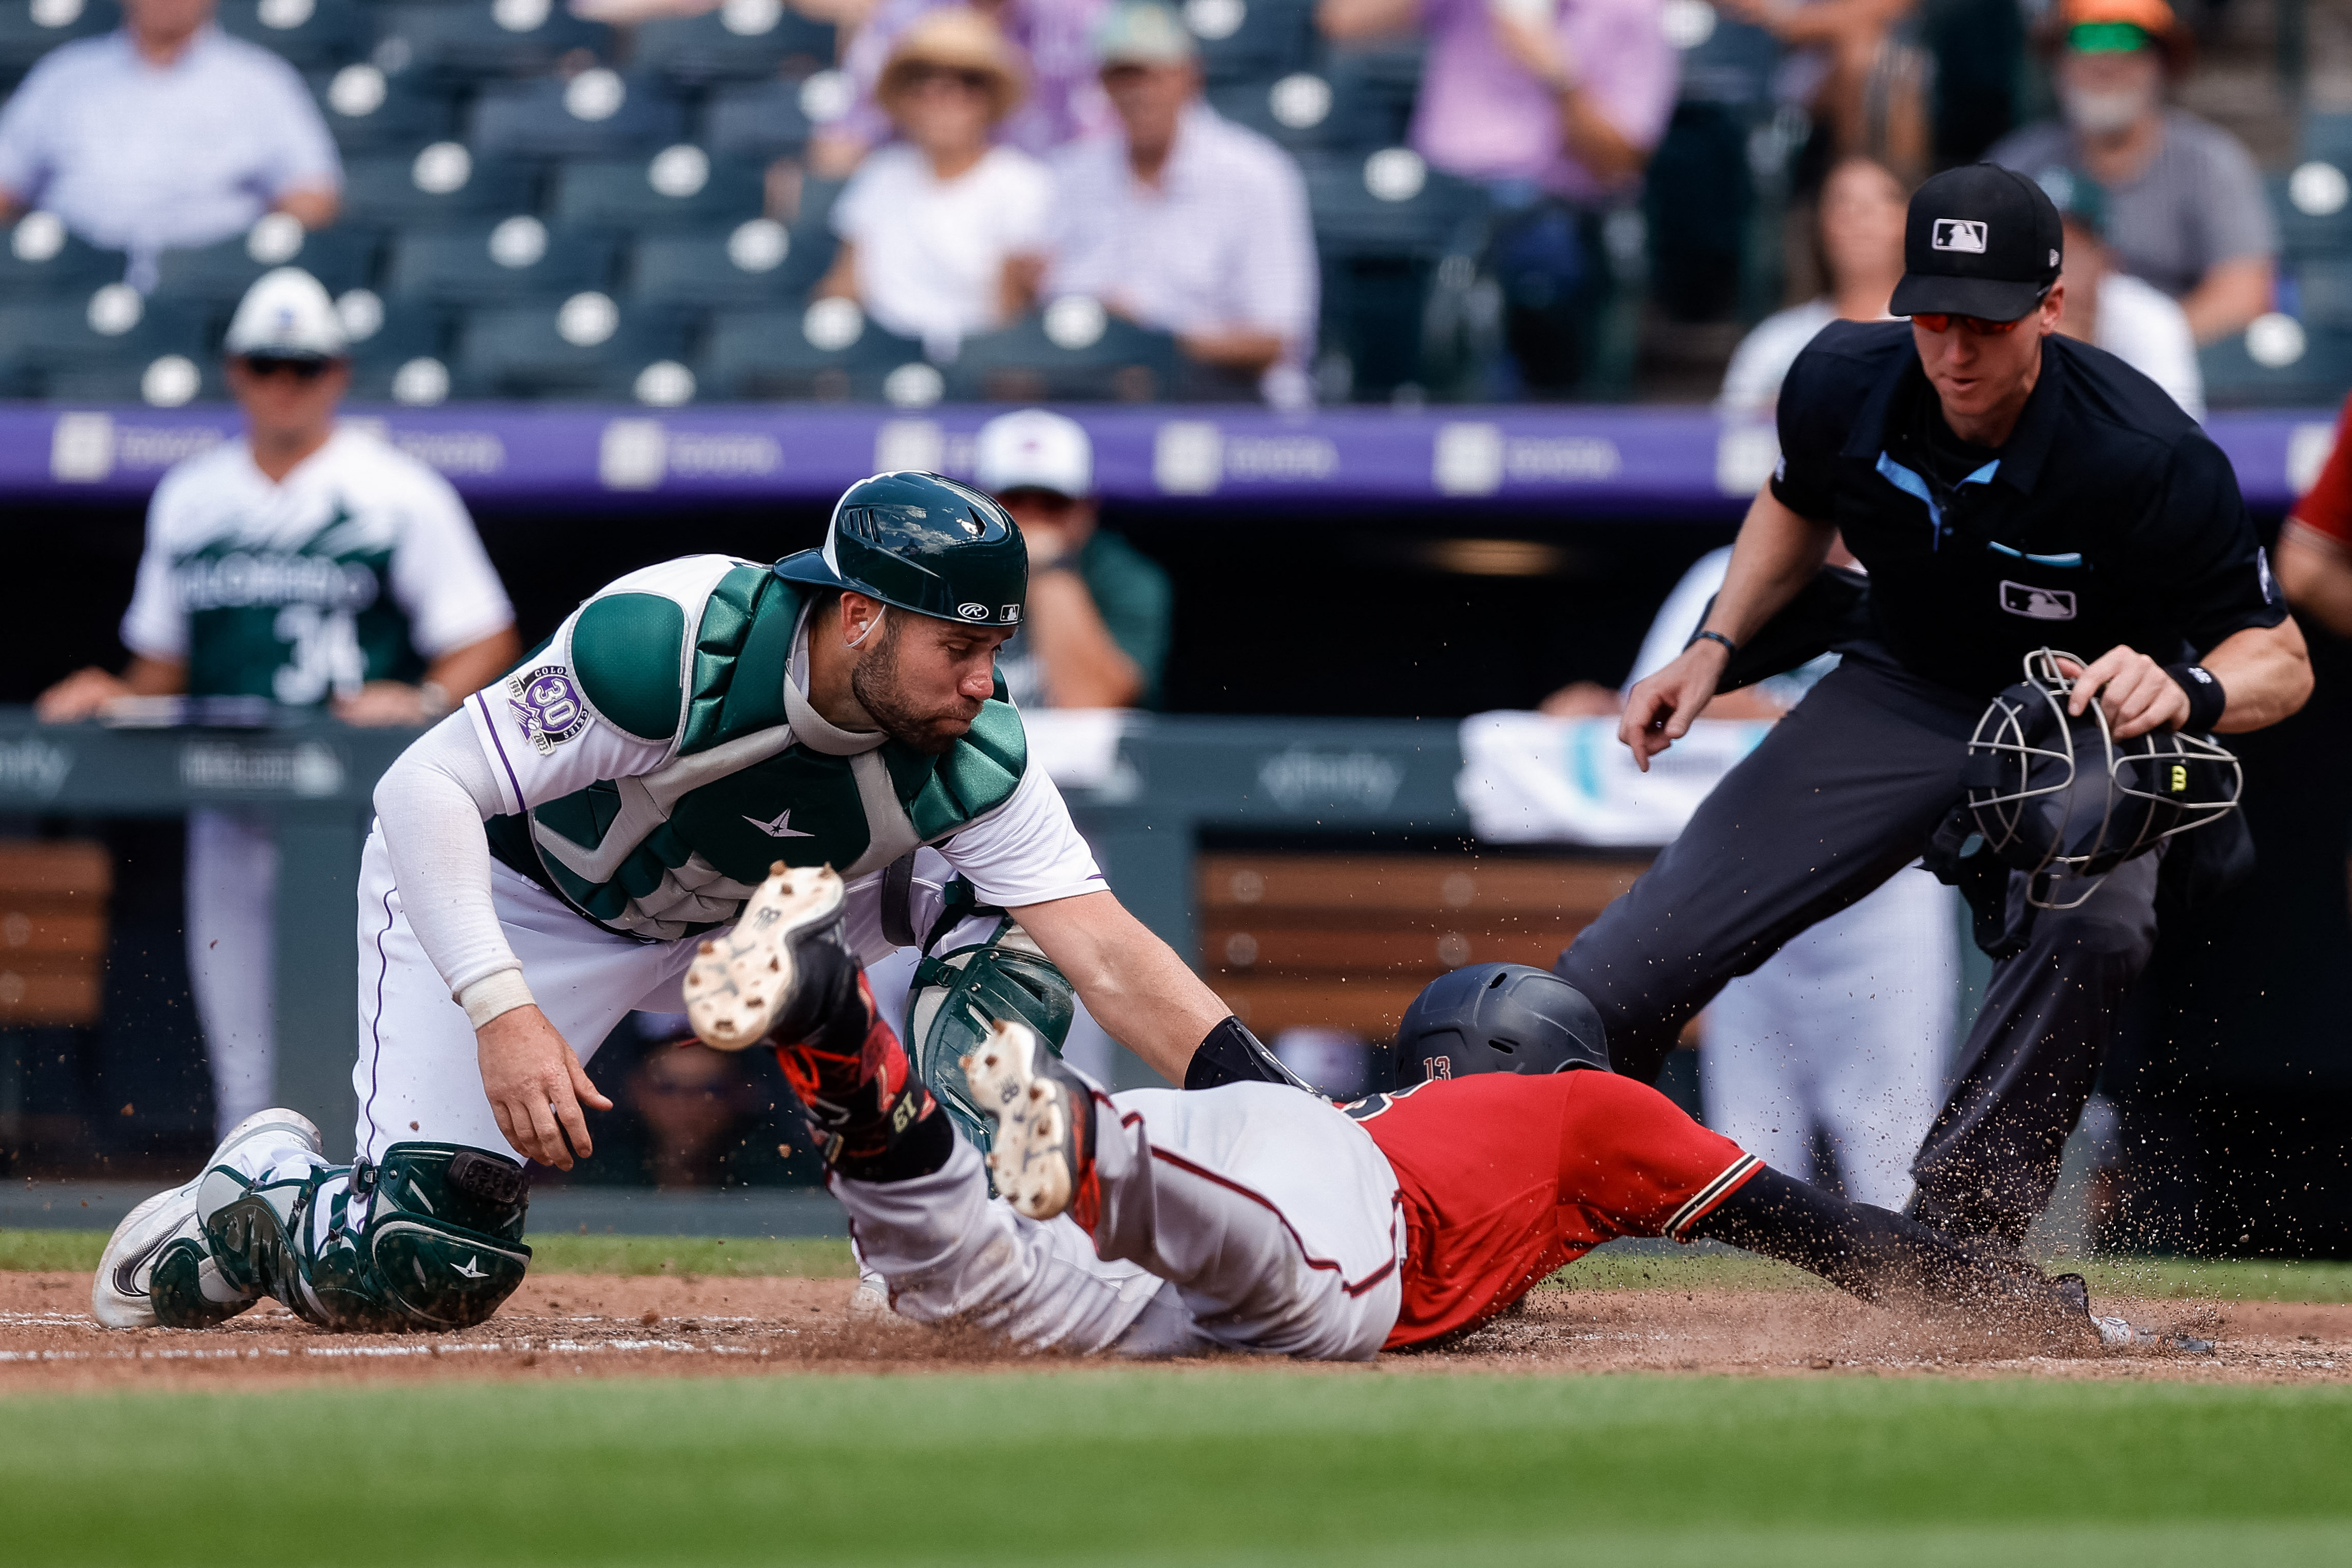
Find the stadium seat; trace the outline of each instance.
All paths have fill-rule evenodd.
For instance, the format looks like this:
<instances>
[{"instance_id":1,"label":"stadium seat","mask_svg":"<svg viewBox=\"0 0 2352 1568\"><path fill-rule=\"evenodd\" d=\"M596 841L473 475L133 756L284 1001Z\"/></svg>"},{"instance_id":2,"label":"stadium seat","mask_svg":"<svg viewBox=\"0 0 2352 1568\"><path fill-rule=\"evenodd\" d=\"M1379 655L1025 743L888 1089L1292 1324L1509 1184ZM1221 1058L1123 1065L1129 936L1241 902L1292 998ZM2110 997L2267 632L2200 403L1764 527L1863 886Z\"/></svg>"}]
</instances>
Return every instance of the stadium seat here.
<instances>
[{"instance_id":1,"label":"stadium seat","mask_svg":"<svg viewBox=\"0 0 2352 1568\"><path fill-rule=\"evenodd\" d=\"M2336 112L2315 112L2305 115L2300 131L2298 161L2321 160L2352 170L2352 113Z\"/></svg>"},{"instance_id":2,"label":"stadium seat","mask_svg":"<svg viewBox=\"0 0 2352 1568\"><path fill-rule=\"evenodd\" d=\"M17 220L8 228L5 243L0 245L0 300L68 295L81 300L100 284L121 280L127 263L123 253L96 247L69 234L55 214L36 211Z\"/></svg>"},{"instance_id":3,"label":"stadium seat","mask_svg":"<svg viewBox=\"0 0 2352 1568\"><path fill-rule=\"evenodd\" d=\"M735 310L800 305L830 265L835 244L822 228L795 233L771 219L755 218L729 229L695 233L647 233L635 239L629 265L630 299L639 306L674 310Z\"/></svg>"},{"instance_id":4,"label":"stadium seat","mask_svg":"<svg viewBox=\"0 0 2352 1568\"><path fill-rule=\"evenodd\" d=\"M374 39L375 16L371 7L346 0L220 0L215 18L225 32L268 48L304 71L336 66L362 57Z\"/></svg>"},{"instance_id":5,"label":"stadium seat","mask_svg":"<svg viewBox=\"0 0 2352 1568\"><path fill-rule=\"evenodd\" d=\"M1357 106L1368 123L1374 146L1402 144L1406 139L1423 69L1425 49L1418 40L1336 48L1330 51L1323 69L1338 94Z\"/></svg>"},{"instance_id":6,"label":"stadium seat","mask_svg":"<svg viewBox=\"0 0 2352 1568\"><path fill-rule=\"evenodd\" d=\"M66 42L107 32L120 24L120 11L112 0L8 0L0 5L0 74L12 82L20 79L41 57Z\"/></svg>"},{"instance_id":7,"label":"stadium seat","mask_svg":"<svg viewBox=\"0 0 2352 1568\"><path fill-rule=\"evenodd\" d=\"M396 238L386 277L386 299L448 305L499 305L608 289L615 247L611 237L574 231L552 234L536 216L517 215L492 225L477 224L448 230L404 234Z\"/></svg>"},{"instance_id":8,"label":"stadium seat","mask_svg":"<svg viewBox=\"0 0 2352 1568\"><path fill-rule=\"evenodd\" d=\"M2352 257L2336 259L2308 261L2294 269L2296 314L2307 328L2352 328Z\"/></svg>"},{"instance_id":9,"label":"stadium seat","mask_svg":"<svg viewBox=\"0 0 2352 1568\"><path fill-rule=\"evenodd\" d=\"M653 77L628 77L602 67L581 72L567 80L551 79L486 86L471 110L468 143L482 159L610 159L648 154L687 139L687 116L684 107Z\"/></svg>"},{"instance_id":10,"label":"stadium seat","mask_svg":"<svg viewBox=\"0 0 2352 1568\"><path fill-rule=\"evenodd\" d=\"M403 228L426 228L478 221L486 216L534 209L538 184L530 168L478 159L459 142L443 141L410 155L354 158L344 166L343 212L348 222Z\"/></svg>"},{"instance_id":11,"label":"stadium seat","mask_svg":"<svg viewBox=\"0 0 2352 1568\"><path fill-rule=\"evenodd\" d=\"M2324 158L2307 159L2288 174L2267 177L2265 185L2280 230L2284 258L2290 262L2352 256L2352 155L2340 164Z\"/></svg>"},{"instance_id":12,"label":"stadium seat","mask_svg":"<svg viewBox=\"0 0 2352 1568\"><path fill-rule=\"evenodd\" d=\"M334 294L372 283L382 237L378 230L347 224L309 234L287 214L268 214L246 235L203 248L164 252L158 261L158 279L151 297L158 301L185 301L200 305L233 306L257 278L277 266L301 266Z\"/></svg>"},{"instance_id":13,"label":"stadium seat","mask_svg":"<svg viewBox=\"0 0 2352 1568\"><path fill-rule=\"evenodd\" d=\"M2273 406L2334 407L2352 384L2352 328L2337 325L2304 325L2279 314L2259 318L2247 331L2200 349L2199 355L2208 405L2215 408Z\"/></svg>"},{"instance_id":14,"label":"stadium seat","mask_svg":"<svg viewBox=\"0 0 2352 1568\"><path fill-rule=\"evenodd\" d=\"M1221 85L1255 79L1270 80L1307 68L1315 44L1312 0L1186 0L1181 12L1199 43L1203 71L1210 82Z\"/></svg>"},{"instance_id":15,"label":"stadium seat","mask_svg":"<svg viewBox=\"0 0 2352 1568\"><path fill-rule=\"evenodd\" d=\"M702 142L715 156L765 160L800 153L811 136L812 121L801 104L803 85L782 80L755 84L721 86L712 92L704 114Z\"/></svg>"},{"instance_id":16,"label":"stadium seat","mask_svg":"<svg viewBox=\"0 0 2352 1568\"><path fill-rule=\"evenodd\" d=\"M826 299L803 308L721 313L712 319L705 351L696 369L703 399L935 402L941 386L940 374L925 362L920 343L889 333L871 322L848 300ZM908 386L919 382L929 397L908 396ZM899 396L890 399L895 376Z\"/></svg>"},{"instance_id":17,"label":"stadium seat","mask_svg":"<svg viewBox=\"0 0 2352 1568\"><path fill-rule=\"evenodd\" d=\"M546 75L569 52L584 49L601 58L608 52L611 37L608 28L573 17L559 0L461 0L457 3L403 5L387 13L373 58L389 71L414 70L451 82Z\"/></svg>"},{"instance_id":18,"label":"stadium seat","mask_svg":"<svg viewBox=\"0 0 2352 1568\"><path fill-rule=\"evenodd\" d=\"M1321 342L1325 355L1344 356L1349 395L1360 399L1386 398L1407 384L1427 387L1432 373L1423 363L1423 322L1440 261L1468 268L1484 248L1488 216L1486 195L1472 184L1433 171L1411 150L1393 146L1362 158L1319 157L1306 161L1307 183L1322 274Z\"/></svg>"},{"instance_id":19,"label":"stadium seat","mask_svg":"<svg viewBox=\"0 0 2352 1568\"><path fill-rule=\"evenodd\" d=\"M1218 113L1298 153L1349 149L1369 152L1396 141L1384 103L1350 89L1355 84L1301 70L1273 80L1234 83L1213 89L1208 98Z\"/></svg>"},{"instance_id":20,"label":"stadium seat","mask_svg":"<svg viewBox=\"0 0 2352 1568\"><path fill-rule=\"evenodd\" d=\"M362 334L357 329L369 326L348 295L341 303L347 329L352 330L352 396L355 400L429 405L447 400L452 389L448 346L451 334L446 318L436 310L404 301L389 310L377 300L373 330Z\"/></svg>"},{"instance_id":21,"label":"stadium seat","mask_svg":"<svg viewBox=\"0 0 2352 1568\"><path fill-rule=\"evenodd\" d=\"M229 400L221 361L215 355L173 350L141 360L79 361L50 370L43 379L42 394L48 401L118 404L143 404L159 407L179 407L194 403L218 403Z\"/></svg>"},{"instance_id":22,"label":"stadium seat","mask_svg":"<svg viewBox=\"0 0 2352 1568\"><path fill-rule=\"evenodd\" d=\"M52 378L68 372L84 385L102 369L115 374L112 384L136 402L138 375L158 357L176 354L194 361L206 357L202 318L187 310L150 305L125 283L101 285L85 297L0 305L0 388L16 396L42 395Z\"/></svg>"},{"instance_id":23,"label":"stadium seat","mask_svg":"<svg viewBox=\"0 0 2352 1568\"><path fill-rule=\"evenodd\" d=\"M635 69L657 73L680 85L696 86L714 81L772 79L782 75L802 77L834 64L837 53L835 26L806 16L781 0L728 0L717 9L698 16L653 19L638 25L630 58Z\"/></svg>"},{"instance_id":24,"label":"stadium seat","mask_svg":"<svg viewBox=\"0 0 2352 1568\"><path fill-rule=\"evenodd\" d=\"M551 210L553 220L570 226L649 229L665 233L733 225L760 215L763 202L763 171L758 164L711 159L700 147L680 142L649 157L567 163L558 172Z\"/></svg>"},{"instance_id":25,"label":"stadium seat","mask_svg":"<svg viewBox=\"0 0 2352 1568\"><path fill-rule=\"evenodd\" d=\"M630 397L647 366L666 362L683 368L687 337L675 322L627 311L602 291L583 291L557 303L477 311L467 318L459 329L454 372L458 395L476 397ZM684 398L654 395L643 401L675 402Z\"/></svg>"},{"instance_id":26,"label":"stadium seat","mask_svg":"<svg viewBox=\"0 0 2352 1568\"><path fill-rule=\"evenodd\" d=\"M1174 337L1108 314L1096 300L1070 295L997 331L965 339L946 376L946 392L956 400L1004 402L1089 401L1146 402L1169 399L1177 393L1181 366Z\"/></svg>"},{"instance_id":27,"label":"stadium seat","mask_svg":"<svg viewBox=\"0 0 2352 1568\"><path fill-rule=\"evenodd\" d=\"M409 153L426 144L453 138L457 121L454 99L414 74L389 76L373 63L362 62L312 74L310 81L331 132L344 154Z\"/></svg>"}]
</instances>

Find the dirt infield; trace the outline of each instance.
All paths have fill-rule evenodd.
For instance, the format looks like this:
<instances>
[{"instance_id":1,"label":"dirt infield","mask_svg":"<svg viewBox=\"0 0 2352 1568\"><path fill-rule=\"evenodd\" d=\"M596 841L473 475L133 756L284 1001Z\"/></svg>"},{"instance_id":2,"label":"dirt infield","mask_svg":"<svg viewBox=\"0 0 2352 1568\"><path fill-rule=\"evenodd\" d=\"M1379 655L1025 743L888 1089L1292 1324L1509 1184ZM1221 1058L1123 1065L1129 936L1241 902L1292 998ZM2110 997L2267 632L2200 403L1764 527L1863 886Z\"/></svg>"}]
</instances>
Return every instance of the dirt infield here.
<instances>
[{"instance_id":1,"label":"dirt infield","mask_svg":"<svg viewBox=\"0 0 2352 1568\"><path fill-rule=\"evenodd\" d=\"M87 1316L88 1276L77 1272L0 1273L0 1393L129 1386L249 1386L285 1380L371 1382L419 1378L491 1379L618 1374L752 1375L804 1371L894 1371L1038 1364L969 1331L924 1330L851 1310L850 1281L804 1279L572 1275L530 1280L494 1319L476 1330L446 1335L322 1334L269 1303L215 1331L106 1332ZM2352 1304L2103 1300L2101 1310L2214 1337L2219 1353L2196 1357L2138 1350L2074 1358L2021 1354L1948 1325L1911 1322L1825 1290L1552 1289L1536 1291L1518 1312L1443 1351L1385 1356L1378 1365L1397 1373L1502 1372L1567 1375L1634 1371L1748 1375L1928 1375L2161 1379L2207 1383L2328 1384L2352 1382ZM1297 1370L1292 1363L1217 1357L1219 1363Z\"/></svg>"}]
</instances>

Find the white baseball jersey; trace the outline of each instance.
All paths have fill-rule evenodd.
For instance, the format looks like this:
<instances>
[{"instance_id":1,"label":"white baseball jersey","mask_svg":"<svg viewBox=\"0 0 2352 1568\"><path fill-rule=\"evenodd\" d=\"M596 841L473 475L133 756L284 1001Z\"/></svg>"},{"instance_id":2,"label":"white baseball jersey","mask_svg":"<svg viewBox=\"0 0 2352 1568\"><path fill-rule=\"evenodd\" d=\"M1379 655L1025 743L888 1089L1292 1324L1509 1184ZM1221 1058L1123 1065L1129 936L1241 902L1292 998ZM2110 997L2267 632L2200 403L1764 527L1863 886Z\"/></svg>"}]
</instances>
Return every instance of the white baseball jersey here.
<instances>
[{"instance_id":1,"label":"white baseball jersey","mask_svg":"<svg viewBox=\"0 0 2352 1568\"><path fill-rule=\"evenodd\" d=\"M371 434L346 426L276 484L257 468L245 440L224 442L171 468L154 492L134 595L121 626L122 641L141 657L186 663L193 695L260 695L290 705L311 705L378 679L418 679L428 661L499 631L513 621L512 608L457 491L436 471Z\"/></svg>"}]
</instances>

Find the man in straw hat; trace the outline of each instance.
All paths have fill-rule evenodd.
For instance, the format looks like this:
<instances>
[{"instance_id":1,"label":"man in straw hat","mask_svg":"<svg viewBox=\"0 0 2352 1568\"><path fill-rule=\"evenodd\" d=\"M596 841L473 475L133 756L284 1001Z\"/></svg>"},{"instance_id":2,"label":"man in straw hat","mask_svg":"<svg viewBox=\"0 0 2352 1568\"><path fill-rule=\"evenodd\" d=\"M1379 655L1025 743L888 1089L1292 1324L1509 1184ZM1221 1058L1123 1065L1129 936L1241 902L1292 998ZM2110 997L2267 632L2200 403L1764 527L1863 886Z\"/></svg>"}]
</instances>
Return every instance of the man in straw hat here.
<instances>
[{"instance_id":1,"label":"man in straw hat","mask_svg":"<svg viewBox=\"0 0 2352 1568\"><path fill-rule=\"evenodd\" d=\"M902 36L880 78L877 95L903 139L865 161L834 207L832 221L842 247L818 293L855 299L887 330L922 340L934 357L951 358L961 337L996 326L1027 307L1040 274L1053 183L1043 165L1024 153L991 143L992 133L1024 95L1023 79L999 28L977 11L949 9L930 13Z\"/></svg>"}]
</instances>

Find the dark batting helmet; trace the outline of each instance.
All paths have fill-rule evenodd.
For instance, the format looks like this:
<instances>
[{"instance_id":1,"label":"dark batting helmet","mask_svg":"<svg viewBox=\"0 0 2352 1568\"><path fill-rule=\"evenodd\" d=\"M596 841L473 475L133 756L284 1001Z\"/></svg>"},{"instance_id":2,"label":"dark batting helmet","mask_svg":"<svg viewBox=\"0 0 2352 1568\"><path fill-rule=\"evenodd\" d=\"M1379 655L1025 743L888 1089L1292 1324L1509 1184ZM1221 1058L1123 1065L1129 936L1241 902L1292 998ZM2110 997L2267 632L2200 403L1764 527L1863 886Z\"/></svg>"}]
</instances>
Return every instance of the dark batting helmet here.
<instances>
[{"instance_id":1,"label":"dark batting helmet","mask_svg":"<svg viewBox=\"0 0 2352 1568\"><path fill-rule=\"evenodd\" d=\"M877 475L849 487L835 507L824 547L786 557L772 569L783 579L819 586L849 589L916 614L977 626L1018 626L1022 618L1028 573L1025 545L1012 517L992 498L953 480L928 472L900 471Z\"/></svg>"},{"instance_id":2,"label":"dark batting helmet","mask_svg":"<svg viewBox=\"0 0 2352 1568\"><path fill-rule=\"evenodd\" d=\"M2103 710L2095 701L2078 718L2065 711L2074 681L2058 665L2063 658L2080 669L2090 661L2045 647L2025 657L2025 679L1996 697L1976 727L1962 773L1968 812L1986 845L2003 865L2032 874L2027 899L2040 908L2072 909L2088 898L2109 871L2175 835L2214 823L2236 809L2242 774L2235 756L2205 736L2160 731L2125 741L2115 740Z\"/></svg>"},{"instance_id":3,"label":"dark batting helmet","mask_svg":"<svg viewBox=\"0 0 2352 1568\"><path fill-rule=\"evenodd\" d=\"M1397 1084L1401 1088L1433 1078L1454 1078L1492 1072L1541 1075L1584 1068L1610 1070L1604 1029L1596 1009L1580 992L1553 973L1524 964L1493 963L1460 968L1431 984L1410 1004L1402 1021L1397 1046Z\"/></svg>"}]
</instances>

